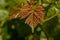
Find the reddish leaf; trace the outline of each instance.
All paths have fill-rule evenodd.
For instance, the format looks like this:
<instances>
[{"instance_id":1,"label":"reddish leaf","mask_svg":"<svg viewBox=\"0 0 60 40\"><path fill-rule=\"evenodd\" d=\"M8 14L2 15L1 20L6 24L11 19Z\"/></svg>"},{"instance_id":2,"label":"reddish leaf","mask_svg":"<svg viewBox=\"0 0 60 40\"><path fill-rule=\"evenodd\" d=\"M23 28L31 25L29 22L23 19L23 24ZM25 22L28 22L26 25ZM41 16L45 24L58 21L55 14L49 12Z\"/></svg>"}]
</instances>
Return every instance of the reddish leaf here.
<instances>
[{"instance_id":1,"label":"reddish leaf","mask_svg":"<svg viewBox=\"0 0 60 40\"><path fill-rule=\"evenodd\" d=\"M34 14L41 20L45 19L44 18L44 15L42 11L42 6L38 6L35 10L36 13Z\"/></svg>"},{"instance_id":2,"label":"reddish leaf","mask_svg":"<svg viewBox=\"0 0 60 40\"><path fill-rule=\"evenodd\" d=\"M9 20L13 19L18 17L20 10L21 9L15 8L13 9L12 9L8 19Z\"/></svg>"},{"instance_id":3,"label":"reddish leaf","mask_svg":"<svg viewBox=\"0 0 60 40\"><path fill-rule=\"evenodd\" d=\"M23 19L30 15L31 8L30 5L26 4L25 4L22 10L21 10L19 15L17 15Z\"/></svg>"},{"instance_id":4,"label":"reddish leaf","mask_svg":"<svg viewBox=\"0 0 60 40\"><path fill-rule=\"evenodd\" d=\"M42 6L38 6L34 9L31 9L34 7L32 6L27 3L23 5L23 9L22 7L19 11L19 9L14 9L12 12L12 14L9 18L11 19L19 17L22 19L26 19L25 23L27 23L32 29L32 27L35 28L39 22L40 21L44 19L44 15L42 11Z\"/></svg>"},{"instance_id":5,"label":"reddish leaf","mask_svg":"<svg viewBox=\"0 0 60 40\"><path fill-rule=\"evenodd\" d=\"M25 23L30 24L28 25L32 28L33 26L35 28L37 25L39 21L37 17L33 14L32 14L26 19Z\"/></svg>"},{"instance_id":6,"label":"reddish leaf","mask_svg":"<svg viewBox=\"0 0 60 40\"><path fill-rule=\"evenodd\" d=\"M29 4L25 4L23 9L22 10L21 12L20 10L19 18L20 16L22 20L23 19L25 18L26 19L25 23L27 23L31 28L34 27L35 28L39 22L39 21L44 19L44 15L42 11L42 6L37 6L37 8L36 9L32 9L32 8Z\"/></svg>"}]
</instances>

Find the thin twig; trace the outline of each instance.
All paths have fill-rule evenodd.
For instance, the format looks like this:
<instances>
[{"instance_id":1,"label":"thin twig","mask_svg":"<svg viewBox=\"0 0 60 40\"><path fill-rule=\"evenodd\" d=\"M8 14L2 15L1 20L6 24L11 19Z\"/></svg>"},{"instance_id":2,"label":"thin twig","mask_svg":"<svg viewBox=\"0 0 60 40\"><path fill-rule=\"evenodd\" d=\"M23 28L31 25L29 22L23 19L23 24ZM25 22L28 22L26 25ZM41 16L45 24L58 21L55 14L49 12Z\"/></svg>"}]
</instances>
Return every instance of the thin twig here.
<instances>
[{"instance_id":1,"label":"thin twig","mask_svg":"<svg viewBox=\"0 0 60 40\"><path fill-rule=\"evenodd\" d=\"M40 24L44 25L42 24L50 20L59 14L59 12L57 13L49 18L48 18L42 21L44 22L40 23Z\"/></svg>"}]
</instances>

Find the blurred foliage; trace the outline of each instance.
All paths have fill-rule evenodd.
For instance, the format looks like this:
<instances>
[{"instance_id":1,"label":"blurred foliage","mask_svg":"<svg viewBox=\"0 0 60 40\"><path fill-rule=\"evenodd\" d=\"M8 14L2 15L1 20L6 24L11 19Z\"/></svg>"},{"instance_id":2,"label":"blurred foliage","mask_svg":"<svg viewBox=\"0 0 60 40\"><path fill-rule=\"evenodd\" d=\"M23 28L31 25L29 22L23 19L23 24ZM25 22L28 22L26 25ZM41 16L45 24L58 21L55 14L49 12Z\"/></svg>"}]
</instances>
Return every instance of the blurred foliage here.
<instances>
[{"instance_id":1,"label":"blurred foliage","mask_svg":"<svg viewBox=\"0 0 60 40\"><path fill-rule=\"evenodd\" d=\"M48 19L53 16L55 17L51 18L51 19L46 21L46 22L43 23L43 25L39 24L38 25L35 29L35 32L32 36L31 27L30 29L29 25L25 24L24 21L25 20L20 20L19 18L11 20L8 21L7 18L9 16L11 9L12 9L17 6L20 2L23 2L23 0L4 0L0 0L0 36L2 36L3 40L10 40L8 39L12 40L19 40L20 39L25 40L22 38L26 38L26 40L33 40L33 39L30 38L34 38L38 38L34 40L38 40L39 38L41 40L45 38L53 37L54 39L55 40L60 40L60 0L39 0L38 3L43 6L43 10L45 17L44 21L46 19ZM54 16L56 14L59 13L57 16ZM24 0L25 1L27 0ZM33 37L33 36L34 36L35 37ZM14 39L14 38L15 38L16 39ZM30 39L28 39L28 38L29 38ZM50 40L51 40L51 39L50 38Z\"/></svg>"},{"instance_id":2,"label":"blurred foliage","mask_svg":"<svg viewBox=\"0 0 60 40\"><path fill-rule=\"evenodd\" d=\"M9 13L8 11L0 9L0 21L4 20L8 17ZM2 17L3 17L3 18L2 19Z\"/></svg>"}]
</instances>

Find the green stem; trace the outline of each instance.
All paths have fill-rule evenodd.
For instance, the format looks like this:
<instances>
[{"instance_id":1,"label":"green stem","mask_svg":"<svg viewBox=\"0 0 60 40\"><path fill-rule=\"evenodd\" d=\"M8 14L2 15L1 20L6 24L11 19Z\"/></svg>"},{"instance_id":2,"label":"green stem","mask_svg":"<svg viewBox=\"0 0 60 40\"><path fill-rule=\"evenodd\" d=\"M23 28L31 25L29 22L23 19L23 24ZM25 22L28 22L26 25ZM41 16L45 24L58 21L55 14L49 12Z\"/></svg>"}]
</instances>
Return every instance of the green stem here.
<instances>
[{"instance_id":1,"label":"green stem","mask_svg":"<svg viewBox=\"0 0 60 40\"><path fill-rule=\"evenodd\" d=\"M34 33L34 27L32 27L32 33Z\"/></svg>"},{"instance_id":2,"label":"green stem","mask_svg":"<svg viewBox=\"0 0 60 40\"><path fill-rule=\"evenodd\" d=\"M45 23L47 21L48 21L53 18L59 14L59 12L57 13L49 18L48 18L42 21L44 22L40 23L40 24L44 25L42 24Z\"/></svg>"}]
</instances>

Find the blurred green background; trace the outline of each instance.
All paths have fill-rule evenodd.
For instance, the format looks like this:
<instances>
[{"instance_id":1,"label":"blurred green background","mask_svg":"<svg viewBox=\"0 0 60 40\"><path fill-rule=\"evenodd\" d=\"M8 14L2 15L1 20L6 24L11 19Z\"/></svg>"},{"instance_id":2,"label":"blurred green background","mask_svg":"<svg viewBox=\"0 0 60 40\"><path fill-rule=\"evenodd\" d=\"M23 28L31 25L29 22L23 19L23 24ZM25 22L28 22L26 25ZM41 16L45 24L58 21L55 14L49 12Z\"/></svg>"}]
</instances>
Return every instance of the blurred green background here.
<instances>
[{"instance_id":1,"label":"blurred green background","mask_svg":"<svg viewBox=\"0 0 60 40\"><path fill-rule=\"evenodd\" d=\"M43 22L38 24L34 31L36 32L32 33L31 28L30 29L29 25L25 24L24 20L20 20L20 18L13 19L11 20L7 20L8 17L12 9L18 5L19 3L23 1L23 0L0 0L0 40L60 40L60 0L37 0L39 4L43 6L44 17L44 21ZM25 1L27 0L24 0Z\"/></svg>"}]
</instances>

